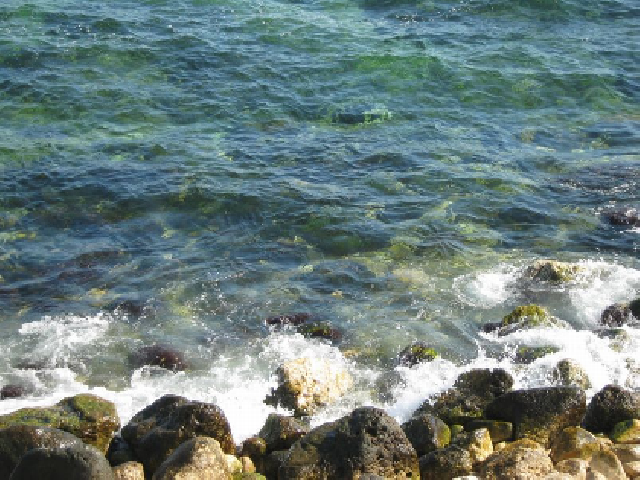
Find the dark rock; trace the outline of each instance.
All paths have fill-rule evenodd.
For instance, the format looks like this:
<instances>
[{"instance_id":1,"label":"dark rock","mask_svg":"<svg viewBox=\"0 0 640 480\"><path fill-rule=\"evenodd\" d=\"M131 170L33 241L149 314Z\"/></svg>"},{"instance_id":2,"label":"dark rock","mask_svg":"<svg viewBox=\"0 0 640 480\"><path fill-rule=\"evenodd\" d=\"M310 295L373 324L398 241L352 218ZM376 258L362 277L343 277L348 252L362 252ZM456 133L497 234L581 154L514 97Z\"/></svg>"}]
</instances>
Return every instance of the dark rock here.
<instances>
[{"instance_id":1,"label":"dark rock","mask_svg":"<svg viewBox=\"0 0 640 480\"><path fill-rule=\"evenodd\" d=\"M295 314L287 315L283 315L268 317L265 321L266 324L270 326L280 326L289 325L298 326L308 321L313 317L307 313L297 313Z\"/></svg>"},{"instance_id":2,"label":"dark rock","mask_svg":"<svg viewBox=\"0 0 640 480\"><path fill-rule=\"evenodd\" d=\"M502 324L501 322L489 322L491 323L487 323L482 326L482 329L484 333L491 333L496 331L501 328Z\"/></svg>"},{"instance_id":3,"label":"dark rock","mask_svg":"<svg viewBox=\"0 0 640 480\"><path fill-rule=\"evenodd\" d=\"M503 369L474 369L460 375L452 388L435 396L432 402L428 400L422 404L414 415L421 413L427 413L437 416L450 426L455 424L464 425L471 421L482 417L485 407L498 396L509 391L513 387L513 377Z\"/></svg>"},{"instance_id":4,"label":"dark rock","mask_svg":"<svg viewBox=\"0 0 640 480\"><path fill-rule=\"evenodd\" d=\"M8 398L15 398L22 397L25 393L25 388L20 385L9 384L3 386L0 390L0 401Z\"/></svg>"},{"instance_id":5,"label":"dark rock","mask_svg":"<svg viewBox=\"0 0 640 480\"><path fill-rule=\"evenodd\" d=\"M617 226L636 226L640 225L640 214L637 209L633 208L619 208L621 209L609 210L602 212L602 214L605 219L609 224Z\"/></svg>"},{"instance_id":6,"label":"dark rock","mask_svg":"<svg viewBox=\"0 0 640 480\"><path fill-rule=\"evenodd\" d=\"M631 391L615 385L607 385L595 395L591 399L584 417L583 427L593 433L607 433L611 432L617 423L623 421L635 418L640 418L640 394Z\"/></svg>"},{"instance_id":7,"label":"dark rock","mask_svg":"<svg viewBox=\"0 0 640 480\"><path fill-rule=\"evenodd\" d=\"M466 450L458 446L454 445L447 448L434 451L420 458L419 464L420 472L420 478L423 480L450 480L456 477L470 475L473 470L473 464L471 454Z\"/></svg>"},{"instance_id":8,"label":"dark rock","mask_svg":"<svg viewBox=\"0 0 640 480\"><path fill-rule=\"evenodd\" d=\"M105 453L114 433L119 429L120 423L116 410L115 405L111 402L91 394L80 394L75 396L65 398L52 407L32 408L24 408L0 417L0 428L12 425L37 425L60 429L75 435L87 443L95 446Z\"/></svg>"},{"instance_id":9,"label":"dark rock","mask_svg":"<svg viewBox=\"0 0 640 480\"><path fill-rule=\"evenodd\" d=\"M267 452L267 444L265 440L261 437L253 436L255 437L250 437L244 440L242 445L241 452L243 456L249 456L250 458L264 456Z\"/></svg>"},{"instance_id":10,"label":"dark rock","mask_svg":"<svg viewBox=\"0 0 640 480\"><path fill-rule=\"evenodd\" d=\"M300 421L293 417L274 414L270 414L267 419L264 425L258 434L258 437L263 438L266 443L266 449L268 453L277 450L285 450L292 446L295 442L309 431L309 428Z\"/></svg>"},{"instance_id":11,"label":"dark rock","mask_svg":"<svg viewBox=\"0 0 640 480\"><path fill-rule=\"evenodd\" d=\"M343 335L341 331L326 323L320 322L314 322L312 323L305 323L298 327L298 332L307 337L314 338L320 338L332 341L333 342L338 342L342 339Z\"/></svg>"},{"instance_id":12,"label":"dark rock","mask_svg":"<svg viewBox=\"0 0 640 480\"><path fill-rule=\"evenodd\" d=\"M23 426L15 425L0 429L0 479L8 479L21 457L29 451L38 448L58 448L75 445L82 445L83 442L77 437L67 432L52 428L37 426Z\"/></svg>"},{"instance_id":13,"label":"dark rock","mask_svg":"<svg viewBox=\"0 0 640 480\"><path fill-rule=\"evenodd\" d=\"M612 327L620 327L628 323L631 318L631 311L628 304L615 304L606 308L601 314L600 323L605 326Z\"/></svg>"},{"instance_id":14,"label":"dark rock","mask_svg":"<svg viewBox=\"0 0 640 480\"><path fill-rule=\"evenodd\" d=\"M415 449L418 457L435 450L446 447L451 442L451 434L449 426L437 417L427 414L423 414L411 418L401 426L407 437Z\"/></svg>"},{"instance_id":15,"label":"dark rock","mask_svg":"<svg viewBox=\"0 0 640 480\"><path fill-rule=\"evenodd\" d=\"M634 300L629 303L629 308L633 317L635 317L635 319L640 320L640 298Z\"/></svg>"},{"instance_id":16,"label":"dark rock","mask_svg":"<svg viewBox=\"0 0 640 480\"><path fill-rule=\"evenodd\" d=\"M489 419L501 420L513 423L515 440L526 437L546 446L550 439L566 427L578 425L582 418L586 409L586 397L584 391L575 387L565 387L559 386L512 391L493 400L485 409L485 417Z\"/></svg>"},{"instance_id":17,"label":"dark rock","mask_svg":"<svg viewBox=\"0 0 640 480\"><path fill-rule=\"evenodd\" d=\"M117 466L132 461L136 461L135 455L131 447L119 434L113 437L106 454L106 457L111 466Z\"/></svg>"},{"instance_id":18,"label":"dark rock","mask_svg":"<svg viewBox=\"0 0 640 480\"><path fill-rule=\"evenodd\" d=\"M260 466L256 465L256 469L261 473L265 475L266 478L270 480L274 479L281 480L278 473L280 468L285 462L289 455L289 450L278 450L270 453L264 457L264 462Z\"/></svg>"},{"instance_id":19,"label":"dark rock","mask_svg":"<svg viewBox=\"0 0 640 480\"><path fill-rule=\"evenodd\" d=\"M114 478L111 468L102 453L92 446L80 444L61 448L36 448L23 455L10 476L10 480L113 480Z\"/></svg>"},{"instance_id":20,"label":"dark rock","mask_svg":"<svg viewBox=\"0 0 640 480\"><path fill-rule=\"evenodd\" d=\"M220 408L213 404L188 400L183 397L172 395L165 395L135 415L127 425L122 429L121 434L124 440L130 444L139 461L144 465L146 472L154 472L163 461L183 442L197 436L207 436L218 440L224 452L228 454L235 454L235 448L228 421Z\"/></svg>"},{"instance_id":21,"label":"dark rock","mask_svg":"<svg viewBox=\"0 0 640 480\"><path fill-rule=\"evenodd\" d=\"M137 300L124 300L110 305L109 309L114 311L117 314L130 316L135 318L143 316L149 312L144 302Z\"/></svg>"},{"instance_id":22,"label":"dark rock","mask_svg":"<svg viewBox=\"0 0 640 480\"><path fill-rule=\"evenodd\" d=\"M129 355L129 364L134 368L138 368L145 365L156 366L174 371L180 371L185 370L188 366L182 354L168 346L160 345L153 345L143 347Z\"/></svg>"},{"instance_id":23,"label":"dark rock","mask_svg":"<svg viewBox=\"0 0 640 480\"><path fill-rule=\"evenodd\" d=\"M398 356L398 364L410 367L423 362L428 362L433 360L439 356L436 350L429 346L424 342L415 342L403 349Z\"/></svg>"},{"instance_id":24,"label":"dark rock","mask_svg":"<svg viewBox=\"0 0 640 480\"><path fill-rule=\"evenodd\" d=\"M372 407L363 407L355 410L350 414L336 421L322 425L312 430L293 445L278 472L279 480L322 478L354 479L365 473L377 475L390 479L418 478L419 470L416 452L397 422L383 411Z\"/></svg>"}]
</instances>

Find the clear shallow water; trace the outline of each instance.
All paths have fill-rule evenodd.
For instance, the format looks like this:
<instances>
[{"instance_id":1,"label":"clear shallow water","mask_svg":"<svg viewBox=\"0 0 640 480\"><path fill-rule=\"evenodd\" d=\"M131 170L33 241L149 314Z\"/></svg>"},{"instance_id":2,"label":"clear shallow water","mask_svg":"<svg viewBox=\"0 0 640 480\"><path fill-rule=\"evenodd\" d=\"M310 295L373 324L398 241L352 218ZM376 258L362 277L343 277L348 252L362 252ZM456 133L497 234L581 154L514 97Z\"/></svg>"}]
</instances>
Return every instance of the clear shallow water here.
<instances>
[{"instance_id":1,"label":"clear shallow water","mask_svg":"<svg viewBox=\"0 0 640 480\"><path fill-rule=\"evenodd\" d=\"M32 404L46 404L71 393L91 390L115 401L124 420L164 392L217 401L230 418L236 440L257 432L270 409L262 404L278 363L304 354L344 362L359 381L355 392L341 405L318 415L317 423L361 403L377 403L370 386L402 347L415 340L426 340L443 354L436 363L404 371L412 386L385 408L402 419L427 395L450 385L461 370L481 365L508 367L521 386L546 384L553 361L570 356L586 368L596 389L612 381L640 388L631 373L638 360L638 332L630 330L628 343L618 347L590 333L606 305L640 296L639 229L608 226L599 215L604 208L640 205L640 9L635 1L373 1L350 2L122 1L84 3L38 0L28 3L6 0L0 12L0 383L19 382L35 389L26 399L0 401L0 413ZM496 321L516 306L536 300L573 326L574 332L530 332L499 339L481 333L483 323ZM344 331L339 346L267 330L266 316L307 311ZM522 289L517 277L531 260L549 257L582 263L586 273L569 286ZM128 354L155 341L184 351L191 369L177 375L129 367ZM559 345L561 351L526 368L513 364L512 353L519 343ZM119 315L112 306L127 299L147 307L142 317ZM28 362L38 369L15 368Z\"/></svg>"}]
</instances>

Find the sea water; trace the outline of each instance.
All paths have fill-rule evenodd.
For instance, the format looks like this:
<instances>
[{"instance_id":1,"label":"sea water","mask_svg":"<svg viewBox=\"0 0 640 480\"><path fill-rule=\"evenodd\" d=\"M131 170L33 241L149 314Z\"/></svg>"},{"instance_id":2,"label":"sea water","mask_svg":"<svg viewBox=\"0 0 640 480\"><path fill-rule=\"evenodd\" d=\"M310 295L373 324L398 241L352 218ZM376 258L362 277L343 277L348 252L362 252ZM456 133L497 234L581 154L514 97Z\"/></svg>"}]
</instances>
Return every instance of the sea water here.
<instances>
[{"instance_id":1,"label":"sea water","mask_svg":"<svg viewBox=\"0 0 640 480\"><path fill-rule=\"evenodd\" d=\"M276 382L275 369L287 360L302 357L327 360L350 371L355 387L339 402L317 412L313 425L337 418L359 405L377 405L402 421L426 398L451 386L460 372L479 367L505 367L519 388L553 384L552 369L560 359L571 358L586 371L591 382L588 397L609 382L640 389L640 332L632 327L614 339L597 334L602 309L640 296L639 226L610 226L602 212L640 205L640 5L634 0L331 0L242 2L237 0L124 0L76 2L68 0L3 0L0 8L0 383L24 386L25 397L0 401L0 414L35 405L48 405L75 393L90 392L114 401L123 423L165 392L218 404L229 418L236 443L258 431L272 408L262 402ZM571 325L572 329L536 329L500 336L482 331L485 323L496 322L518 305L537 303ZM343 332L339 343L304 337L293 329L275 329L264 322L273 315L305 313ZM544 257L578 264L581 274L567 283L522 283L527 266ZM131 354L156 343L183 353L189 368L176 373L156 367L131 365ZM424 341L441 354L435 361L410 367L396 365L397 353L414 341ZM519 346L553 346L558 350L525 366L514 361ZM377 380L392 369L405 381L383 400L376 392Z\"/></svg>"}]
</instances>

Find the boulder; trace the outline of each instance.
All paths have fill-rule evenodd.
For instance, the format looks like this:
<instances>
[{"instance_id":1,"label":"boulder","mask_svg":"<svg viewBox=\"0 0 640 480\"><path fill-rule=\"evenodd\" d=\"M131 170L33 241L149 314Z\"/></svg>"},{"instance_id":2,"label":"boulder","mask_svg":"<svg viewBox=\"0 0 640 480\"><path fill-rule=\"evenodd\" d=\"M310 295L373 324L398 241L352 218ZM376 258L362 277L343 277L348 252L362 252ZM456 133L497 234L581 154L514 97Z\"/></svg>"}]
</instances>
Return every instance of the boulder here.
<instances>
[{"instance_id":1,"label":"boulder","mask_svg":"<svg viewBox=\"0 0 640 480\"><path fill-rule=\"evenodd\" d=\"M636 419L632 419L616 423L610 437L615 443L630 444L640 444L640 420Z\"/></svg>"},{"instance_id":2,"label":"boulder","mask_svg":"<svg viewBox=\"0 0 640 480\"><path fill-rule=\"evenodd\" d=\"M403 349L398 356L398 364L409 367L416 365L420 363L432 361L439 356L437 351L424 342L415 342Z\"/></svg>"},{"instance_id":3,"label":"boulder","mask_svg":"<svg viewBox=\"0 0 640 480\"><path fill-rule=\"evenodd\" d=\"M613 452L605 449L594 453L589 464L587 472L587 479L590 473L601 474L606 480L629 480L620 461Z\"/></svg>"},{"instance_id":4,"label":"boulder","mask_svg":"<svg viewBox=\"0 0 640 480\"><path fill-rule=\"evenodd\" d=\"M483 461L494 452L492 440L488 430L485 428L480 428L470 432L466 432L456 437L454 444L464 449L469 452L473 465Z\"/></svg>"},{"instance_id":5,"label":"boulder","mask_svg":"<svg viewBox=\"0 0 640 480\"><path fill-rule=\"evenodd\" d=\"M536 261L526 269L524 275L525 277L536 281L551 282L567 282L575 279L582 269L579 265L552 260L539 260Z\"/></svg>"},{"instance_id":6,"label":"boulder","mask_svg":"<svg viewBox=\"0 0 640 480\"><path fill-rule=\"evenodd\" d=\"M113 480L114 476L110 466L101 452L92 446L84 444L76 444L63 448L38 448L30 450L22 456L8 480Z\"/></svg>"},{"instance_id":7,"label":"boulder","mask_svg":"<svg viewBox=\"0 0 640 480\"><path fill-rule=\"evenodd\" d=\"M274 414L270 414L267 419L264 425L258 434L258 437L264 439L266 446L266 454L276 450L286 450L309 431L309 428L293 417Z\"/></svg>"},{"instance_id":8,"label":"boulder","mask_svg":"<svg viewBox=\"0 0 640 480\"><path fill-rule=\"evenodd\" d=\"M152 480L177 480L203 478L201 479L231 480L232 476L229 470L226 457L218 441L212 438L197 436L184 442L170 455L166 459L153 474Z\"/></svg>"},{"instance_id":9,"label":"boulder","mask_svg":"<svg viewBox=\"0 0 640 480\"><path fill-rule=\"evenodd\" d=\"M401 426L405 434L415 449L418 457L435 450L446 447L451 442L451 434L449 426L437 417L427 414L420 414L410 419Z\"/></svg>"},{"instance_id":10,"label":"boulder","mask_svg":"<svg viewBox=\"0 0 640 480\"><path fill-rule=\"evenodd\" d=\"M9 398L15 398L22 397L26 392L24 386L12 384L8 384L3 386L0 390L0 401Z\"/></svg>"},{"instance_id":11,"label":"boulder","mask_svg":"<svg viewBox=\"0 0 640 480\"><path fill-rule=\"evenodd\" d=\"M219 442L223 451L230 454L235 454L235 447L229 424L222 410L217 406L210 403L191 401L183 397L172 395L165 395L136 414L121 432L122 437L132 448L138 460L142 462L147 473L154 472L169 455L184 442L192 438L199 436L211 437Z\"/></svg>"},{"instance_id":12,"label":"boulder","mask_svg":"<svg viewBox=\"0 0 640 480\"><path fill-rule=\"evenodd\" d=\"M372 407L362 407L356 409L350 414L334 422L324 424L312 430L291 447L278 472L278 480L323 478L356 479L365 474L378 475L386 479L395 479L418 478L419 470L416 452L398 423L383 411Z\"/></svg>"},{"instance_id":13,"label":"boulder","mask_svg":"<svg viewBox=\"0 0 640 480\"><path fill-rule=\"evenodd\" d=\"M120 428L120 421L113 403L91 394L81 394L71 397L67 397L51 407L33 408L24 408L8 414L0 416L0 428L12 425L34 425L54 428L66 431L78 437L86 443L96 446L100 450L105 453L113 435Z\"/></svg>"},{"instance_id":14,"label":"boulder","mask_svg":"<svg viewBox=\"0 0 640 480\"><path fill-rule=\"evenodd\" d=\"M565 427L579 425L586 408L586 397L583 390L573 387L546 387L526 390L511 391L497 398L488 405L485 411L485 418L511 422L514 426L514 435L516 439L528 437L546 446L549 440L562 431Z\"/></svg>"},{"instance_id":15,"label":"boulder","mask_svg":"<svg viewBox=\"0 0 640 480\"><path fill-rule=\"evenodd\" d=\"M570 359L562 359L555 366L551 373L551 379L556 385L565 386L575 386L587 391L591 387L591 383L585 370L576 362Z\"/></svg>"},{"instance_id":16,"label":"boulder","mask_svg":"<svg viewBox=\"0 0 640 480\"><path fill-rule=\"evenodd\" d=\"M478 419L467 423L466 428L469 431L473 431L479 429L487 429L490 435L492 442L495 443L511 440L513 439L513 423L494 420Z\"/></svg>"},{"instance_id":17,"label":"boulder","mask_svg":"<svg viewBox=\"0 0 640 480\"><path fill-rule=\"evenodd\" d=\"M486 459L478 468L480 476L483 480L535 480L543 478L547 475L554 472L553 464L546 451L542 446L528 439L524 439L513 442L499 451L495 452Z\"/></svg>"},{"instance_id":18,"label":"boulder","mask_svg":"<svg viewBox=\"0 0 640 480\"><path fill-rule=\"evenodd\" d=\"M31 450L39 448L59 448L76 445L82 445L83 443L79 438L67 432L46 427L20 425L16 425L0 429L0 479L6 479L8 478L22 456Z\"/></svg>"},{"instance_id":19,"label":"boulder","mask_svg":"<svg viewBox=\"0 0 640 480\"><path fill-rule=\"evenodd\" d=\"M565 428L559 434L552 438L550 443L551 457L554 463L557 463L570 458L578 458L586 460L590 459L593 453L601 449L601 444L595 436L586 430L579 427L574 426Z\"/></svg>"},{"instance_id":20,"label":"boulder","mask_svg":"<svg viewBox=\"0 0 640 480\"><path fill-rule=\"evenodd\" d=\"M511 312L503 317L500 327L496 330L499 336L503 336L508 335L517 331L533 329L534 328L549 328L572 329L571 325L564 321L548 313L547 310L537 305L526 305L517 307Z\"/></svg>"},{"instance_id":21,"label":"boulder","mask_svg":"<svg viewBox=\"0 0 640 480\"><path fill-rule=\"evenodd\" d=\"M636 418L640 418L640 394L625 389L616 385L607 385L592 397L585 414L582 426L588 430L595 433L609 433L615 426L619 422Z\"/></svg>"},{"instance_id":22,"label":"boulder","mask_svg":"<svg viewBox=\"0 0 640 480\"><path fill-rule=\"evenodd\" d=\"M139 368L145 365L161 367L173 371L181 371L187 369L187 364L184 358L183 354L169 346L156 344L142 347L129 355L129 364L134 368Z\"/></svg>"},{"instance_id":23,"label":"boulder","mask_svg":"<svg viewBox=\"0 0 640 480\"><path fill-rule=\"evenodd\" d=\"M130 462L123 463L117 466L111 468L114 476L114 480L145 480L143 464L133 461L128 461Z\"/></svg>"},{"instance_id":24,"label":"boulder","mask_svg":"<svg viewBox=\"0 0 640 480\"><path fill-rule=\"evenodd\" d=\"M459 375L452 388L439 394L423 403L413 415L425 413L431 414L441 419L450 426L455 424L464 425L471 421L482 417L484 408L497 397L509 391L513 384L513 377L503 369L474 369Z\"/></svg>"},{"instance_id":25,"label":"boulder","mask_svg":"<svg viewBox=\"0 0 640 480\"><path fill-rule=\"evenodd\" d=\"M278 377L278 387L272 390L265 400L266 404L292 409L296 416L312 415L319 407L335 402L351 388L353 381L349 373L341 366L326 360L314 358L299 358L285 363L277 369L276 373Z\"/></svg>"},{"instance_id":26,"label":"boulder","mask_svg":"<svg viewBox=\"0 0 640 480\"><path fill-rule=\"evenodd\" d=\"M457 477L469 475L473 472L473 463L471 455L469 451L457 445L453 445L446 448L433 451L428 454L421 457L419 461L420 473L421 480L450 480Z\"/></svg>"}]
</instances>

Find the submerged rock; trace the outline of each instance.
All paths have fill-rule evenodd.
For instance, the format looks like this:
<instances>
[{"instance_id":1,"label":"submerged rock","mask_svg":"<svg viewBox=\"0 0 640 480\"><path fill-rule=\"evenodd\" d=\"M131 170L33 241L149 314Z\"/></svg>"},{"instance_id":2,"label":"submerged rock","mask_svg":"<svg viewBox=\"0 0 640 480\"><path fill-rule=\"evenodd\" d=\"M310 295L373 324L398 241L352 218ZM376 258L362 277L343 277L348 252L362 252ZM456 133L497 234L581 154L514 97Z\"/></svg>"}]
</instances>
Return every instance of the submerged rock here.
<instances>
[{"instance_id":1,"label":"submerged rock","mask_svg":"<svg viewBox=\"0 0 640 480\"><path fill-rule=\"evenodd\" d=\"M91 394L80 394L62 400L52 407L39 407L21 409L9 414L0 416L0 428L12 425L30 425L50 427L66 431L76 436L85 442L96 447L105 453L113 435L121 427L114 403Z\"/></svg>"},{"instance_id":2,"label":"submerged rock","mask_svg":"<svg viewBox=\"0 0 640 480\"><path fill-rule=\"evenodd\" d=\"M609 224L617 226L640 226L640 212L635 208L626 207L628 208L623 208L608 210L601 213L603 217Z\"/></svg>"},{"instance_id":3,"label":"submerged rock","mask_svg":"<svg viewBox=\"0 0 640 480\"><path fill-rule=\"evenodd\" d=\"M616 385L607 385L592 397L583 420L583 427L594 433L607 433L611 432L617 423L636 418L640 418L640 394L625 389Z\"/></svg>"},{"instance_id":4,"label":"submerged rock","mask_svg":"<svg viewBox=\"0 0 640 480\"><path fill-rule=\"evenodd\" d=\"M339 342L342 338L343 335L341 331L324 322L314 322L312 323L307 323L303 324L298 327L298 332L307 337L314 338L320 338L332 341L333 342Z\"/></svg>"},{"instance_id":5,"label":"submerged rock","mask_svg":"<svg viewBox=\"0 0 640 480\"><path fill-rule=\"evenodd\" d=\"M551 260L538 260L528 267L524 272L525 277L538 281L551 282L567 282L575 279L582 269L579 265Z\"/></svg>"},{"instance_id":6,"label":"submerged rock","mask_svg":"<svg viewBox=\"0 0 640 480\"><path fill-rule=\"evenodd\" d=\"M281 326L290 325L297 326L302 324L308 321L312 318L311 314L305 313L294 313L296 314L281 315L269 317L265 320L265 323L270 326Z\"/></svg>"},{"instance_id":7,"label":"submerged rock","mask_svg":"<svg viewBox=\"0 0 640 480\"><path fill-rule=\"evenodd\" d=\"M341 366L322 359L306 358L298 358L284 363L276 372L278 379L278 387L272 391L265 399L265 403L276 406L280 406L294 410L296 416L310 415L322 406L335 402L351 388L353 381L350 374Z\"/></svg>"},{"instance_id":8,"label":"submerged rock","mask_svg":"<svg viewBox=\"0 0 640 480\"><path fill-rule=\"evenodd\" d=\"M323 478L331 478L347 480L360 478L365 474L378 475L386 479L397 479L418 478L419 474L418 460L415 450L396 421L382 410L371 407L362 407L355 410L350 414L334 422L324 424L312 430L293 445L278 472L278 479L285 480Z\"/></svg>"},{"instance_id":9,"label":"submerged rock","mask_svg":"<svg viewBox=\"0 0 640 480\"><path fill-rule=\"evenodd\" d=\"M145 365L156 366L174 371L181 371L187 369L187 364L182 353L168 346L155 344L156 345L145 346L130 354L129 359L130 365L134 368L139 368Z\"/></svg>"},{"instance_id":10,"label":"submerged rock","mask_svg":"<svg viewBox=\"0 0 640 480\"><path fill-rule=\"evenodd\" d=\"M398 356L398 363L401 365L410 367L420 363L432 361L439 356L437 351L424 342L414 342L401 351Z\"/></svg>"},{"instance_id":11,"label":"submerged rock","mask_svg":"<svg viewBox=\"0 0 640 480\"><path fill-rule=\"evenodd\" d=\"M143 463L146 472L154 472L163 461L182 443L197 436L206 436L218 440L224 452L230 454L235 454L235 447L229 424L222 410L217 406L210 403L191 401L183 397L172 395L165 395L135 415L127 425L122 428L121 434L124 440L130 444L138 459Z\"/></svg>"}]
</instances>

